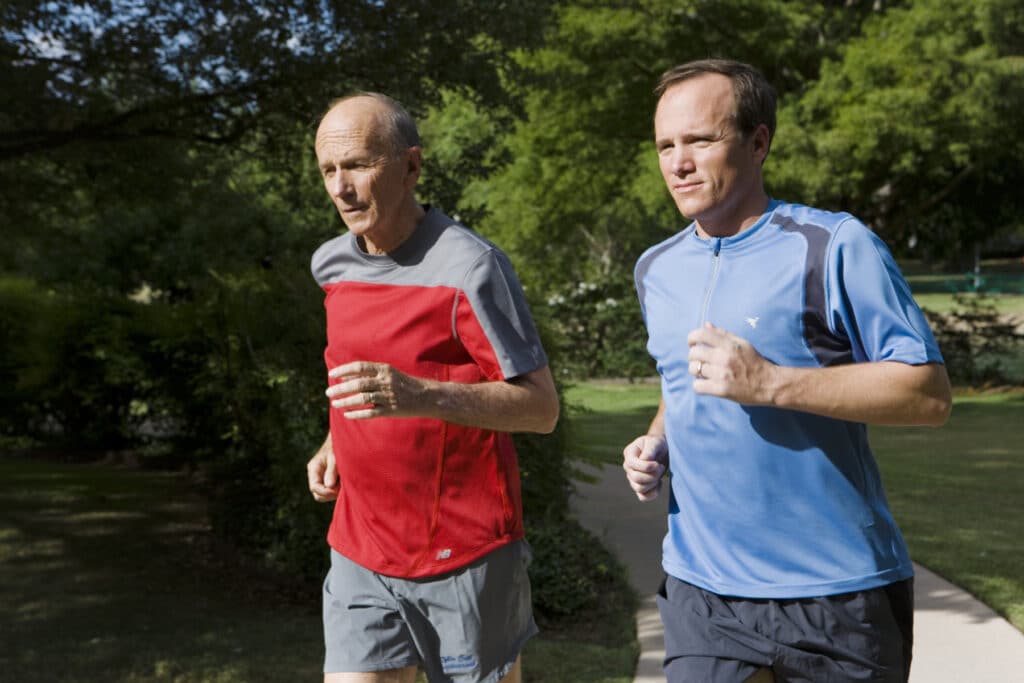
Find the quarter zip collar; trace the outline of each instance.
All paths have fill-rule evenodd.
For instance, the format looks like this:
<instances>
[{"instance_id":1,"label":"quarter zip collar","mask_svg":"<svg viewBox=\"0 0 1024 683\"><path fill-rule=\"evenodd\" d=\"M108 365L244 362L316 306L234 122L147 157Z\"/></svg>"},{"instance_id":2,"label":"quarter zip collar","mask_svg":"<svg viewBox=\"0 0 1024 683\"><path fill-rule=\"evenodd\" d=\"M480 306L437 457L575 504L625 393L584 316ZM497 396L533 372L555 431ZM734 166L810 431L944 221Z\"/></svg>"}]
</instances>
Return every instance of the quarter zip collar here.
<instances>
[{"instance_id":1,"label":"quarter zip collar","mask_svg":"<svg viewBox=\"0 0 1024 683\"><path fill-rule=\"evenodd\" d=\"M778 200L770 199L767 208L755 224L735 235L727 237L701 237L696 230L696 222L687 227L692 232L697 244L705 245L708 250L712 251L714 256L718 256L721 250L730 251L743 248L749 244L755 244L764 227L771 222L772 216L775 210L782 202Z\"/></svg>"}]
</instances>

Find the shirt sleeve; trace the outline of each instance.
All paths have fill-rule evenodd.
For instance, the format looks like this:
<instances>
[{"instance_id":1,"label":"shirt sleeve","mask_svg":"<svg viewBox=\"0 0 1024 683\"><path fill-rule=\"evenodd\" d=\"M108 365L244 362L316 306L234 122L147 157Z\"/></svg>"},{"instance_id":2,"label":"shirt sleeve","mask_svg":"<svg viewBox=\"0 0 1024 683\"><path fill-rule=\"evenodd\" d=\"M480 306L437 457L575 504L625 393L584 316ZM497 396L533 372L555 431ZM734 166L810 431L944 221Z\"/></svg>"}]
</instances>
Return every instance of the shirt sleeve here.
<instances>
[{"instance_id":1,"label":"shirt sleeve","mask_svg":"<svg viewBox=\"0 0 1024 683\"><path fill-rule=\"evenodd\" d=\"M943 363L942 356L925 316L913 298L909 287L888 248L878 236L856 219L850 218L837 229L829 253L827 297L832 330L849 338L855 362L893 361L916 365L931 362Z\"/></svg>"},{"instance_id":2,"label":"shirt sleeve","mask_svg":"<svg viewBox=\"0 0 1024 683\"><path fill-rule=\"evenodd\" d=\"M474 359L491 380L506 380L528 373L547 364L547 359L520 283L507 257L496 249L489 249L476 259L466 273L458 306L455 315L455 332Z\"/></svg>"}]
</instances>

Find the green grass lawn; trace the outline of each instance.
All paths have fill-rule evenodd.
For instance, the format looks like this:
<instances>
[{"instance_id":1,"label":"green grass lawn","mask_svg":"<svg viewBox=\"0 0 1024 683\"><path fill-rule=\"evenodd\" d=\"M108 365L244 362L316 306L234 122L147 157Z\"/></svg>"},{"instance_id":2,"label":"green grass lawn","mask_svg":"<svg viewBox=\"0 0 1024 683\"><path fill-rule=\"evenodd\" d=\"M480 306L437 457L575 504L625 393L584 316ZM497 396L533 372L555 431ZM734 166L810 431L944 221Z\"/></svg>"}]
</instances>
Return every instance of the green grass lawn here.
<instances>
[{"instance_id":1,"label":"green grass lawn","mask_svg":"<svg viewBox=\"0 0 1024 683\"><path fill-rule=\"evenodd\" d=\"M110 466L0 457L0 680L24 683L60 681L66 683L267 683L321 680L322 640L318 586L300 586L255 571L241 558L234 557L210 535L203 503L188 480L179 475ZM632 678L637 652L632 616L624 601L604 601L601 610L599 627L583 622L544 625L543 635L530 641L524 654L524 678L531 683L628 683Z\"/></svg>"},{"instance_id":2,"label":"green grass lawn","mask_svg":"<svg viewBox=\"0 0 1024 683\"><path fill-rule=\"evenodd\" d=\"M957 397L951 420L942 428L872 428L871 437L894 513L906 537L914 559L974 594L1024 631L1024 444L1024 392L1019 391ZM572 425L580 452L590 459L620 464L622 447L637 435L645 432L659 402L659 385L589 382L573 386L567 393Z\"/></svg>"},{"instance_id":3,"label":"green grass lawn","mask_svg":"<svg viewBox=\"0 0 1024 683\"><path fill-rule=\"evenodd\" d=\"M209 535L202 503L177 475L102 466L0 458L0 606L5 624L0 642L0 667L4 680L16 681L218 683L319 680L322 650L319 615L314 605L301 605L282 596L275 585L245 573L232 557L223 555Z\"/></svg>"},{"instance_id":4,"label":"green grass lawn","mask_svg":"<svg viewBox=\"0 0 1024 683\"><path fill-rule=\"evenodd\" d=\"M986 396L957 398L951 420L942 428L873 428L870 435L881 467L893 512L906 537L913 558L973 594L1008 618L1018 628L1024 630L1024 445L1024 391Z\"/></svg>"},{"instance_id":5,"label":"green grass lawn","mask_svg":"<svg viewBox=\"0 0 1024 683\"><path fill-rule=\"evenodd\" d=\"M914 299L922 308L941 313L949 313L957 307L952 294L935 292L937 293L914 293ZM1024 317L1024 295L1010 294L987 295L986 299L992 303L998 313L1011 316Z\"/></svg>"}]
</instances>

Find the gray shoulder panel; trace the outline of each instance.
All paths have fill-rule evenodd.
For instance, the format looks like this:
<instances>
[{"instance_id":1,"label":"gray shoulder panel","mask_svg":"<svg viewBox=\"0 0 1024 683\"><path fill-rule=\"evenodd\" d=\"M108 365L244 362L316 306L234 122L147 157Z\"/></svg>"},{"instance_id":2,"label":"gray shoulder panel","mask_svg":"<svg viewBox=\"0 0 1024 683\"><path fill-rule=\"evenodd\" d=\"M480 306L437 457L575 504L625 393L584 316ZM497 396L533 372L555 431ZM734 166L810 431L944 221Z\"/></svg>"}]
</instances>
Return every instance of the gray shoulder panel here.
<instances>
[{"instance_id":1,"label":"gray shoulder panel","mask_svg":"<svg viewBox=\"0 0 1024 683\"><path fill-rule=\"evenodd\" d=\"M481 255L498 247L449 218L436 208L432 207L409 239L393 252L381 255L369 255L359 248L353 235L348 233L327 241L314 253L311 266L314 277L320 286L341 280L369 282L402 286L461 286L463 276Z\"/></svg>"},{"instance_id":2,"label":"gray shoulder panel","mask_svg":"<svg viewBox=\"0 0 1024 683\"><path fill-rule=\"evenodd\" d=\"M779 216L772 220L785 231L802 235L807 243L807 248L804 267L804 306L802 318L805 341L816 358L825 366L848 364L854 361L852 349L847 333L841 327L835 333L829 328L826 295L826 274L828 246L832 233L820 225L798 223L788 216Z\"/></svg>"}]
</instances>

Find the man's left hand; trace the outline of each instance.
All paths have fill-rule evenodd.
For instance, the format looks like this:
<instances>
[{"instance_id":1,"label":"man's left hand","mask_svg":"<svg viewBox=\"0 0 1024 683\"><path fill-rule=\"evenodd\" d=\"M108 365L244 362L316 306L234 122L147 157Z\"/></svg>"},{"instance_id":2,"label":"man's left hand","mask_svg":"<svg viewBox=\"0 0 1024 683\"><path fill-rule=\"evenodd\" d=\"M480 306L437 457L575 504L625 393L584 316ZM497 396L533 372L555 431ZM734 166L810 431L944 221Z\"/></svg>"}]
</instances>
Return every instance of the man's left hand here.
<instances>
[{"instance_id":1,"label":"man's left hand","mask_svg":"<svg viewBox=\"0 0 1024 683\"><path fill-rule=\"evenodd\" d=\"M326 394L331 401L331 407L345 411L344 416L349 419L365 419L383 416L408 416L424 414L425 400L425 386L422 380L410 376L384 363L356 361L332 368L328 373L329 377L342 380L327 389Z\"/></svg>"},{"instance_id":2,"label":"man's left hand","mask_svg":"<svg viewBox=\"0 0 1024 683\"><path fill-rule=\"evenodd\" d=\"M706 322L703 327L694 330L687 337L689 348L689 371L695 378L693 385L696 392L725 398L747 405L771 405L771 388L778 366L764 358L747 340Z\"/></svg>"}]
</instances>

